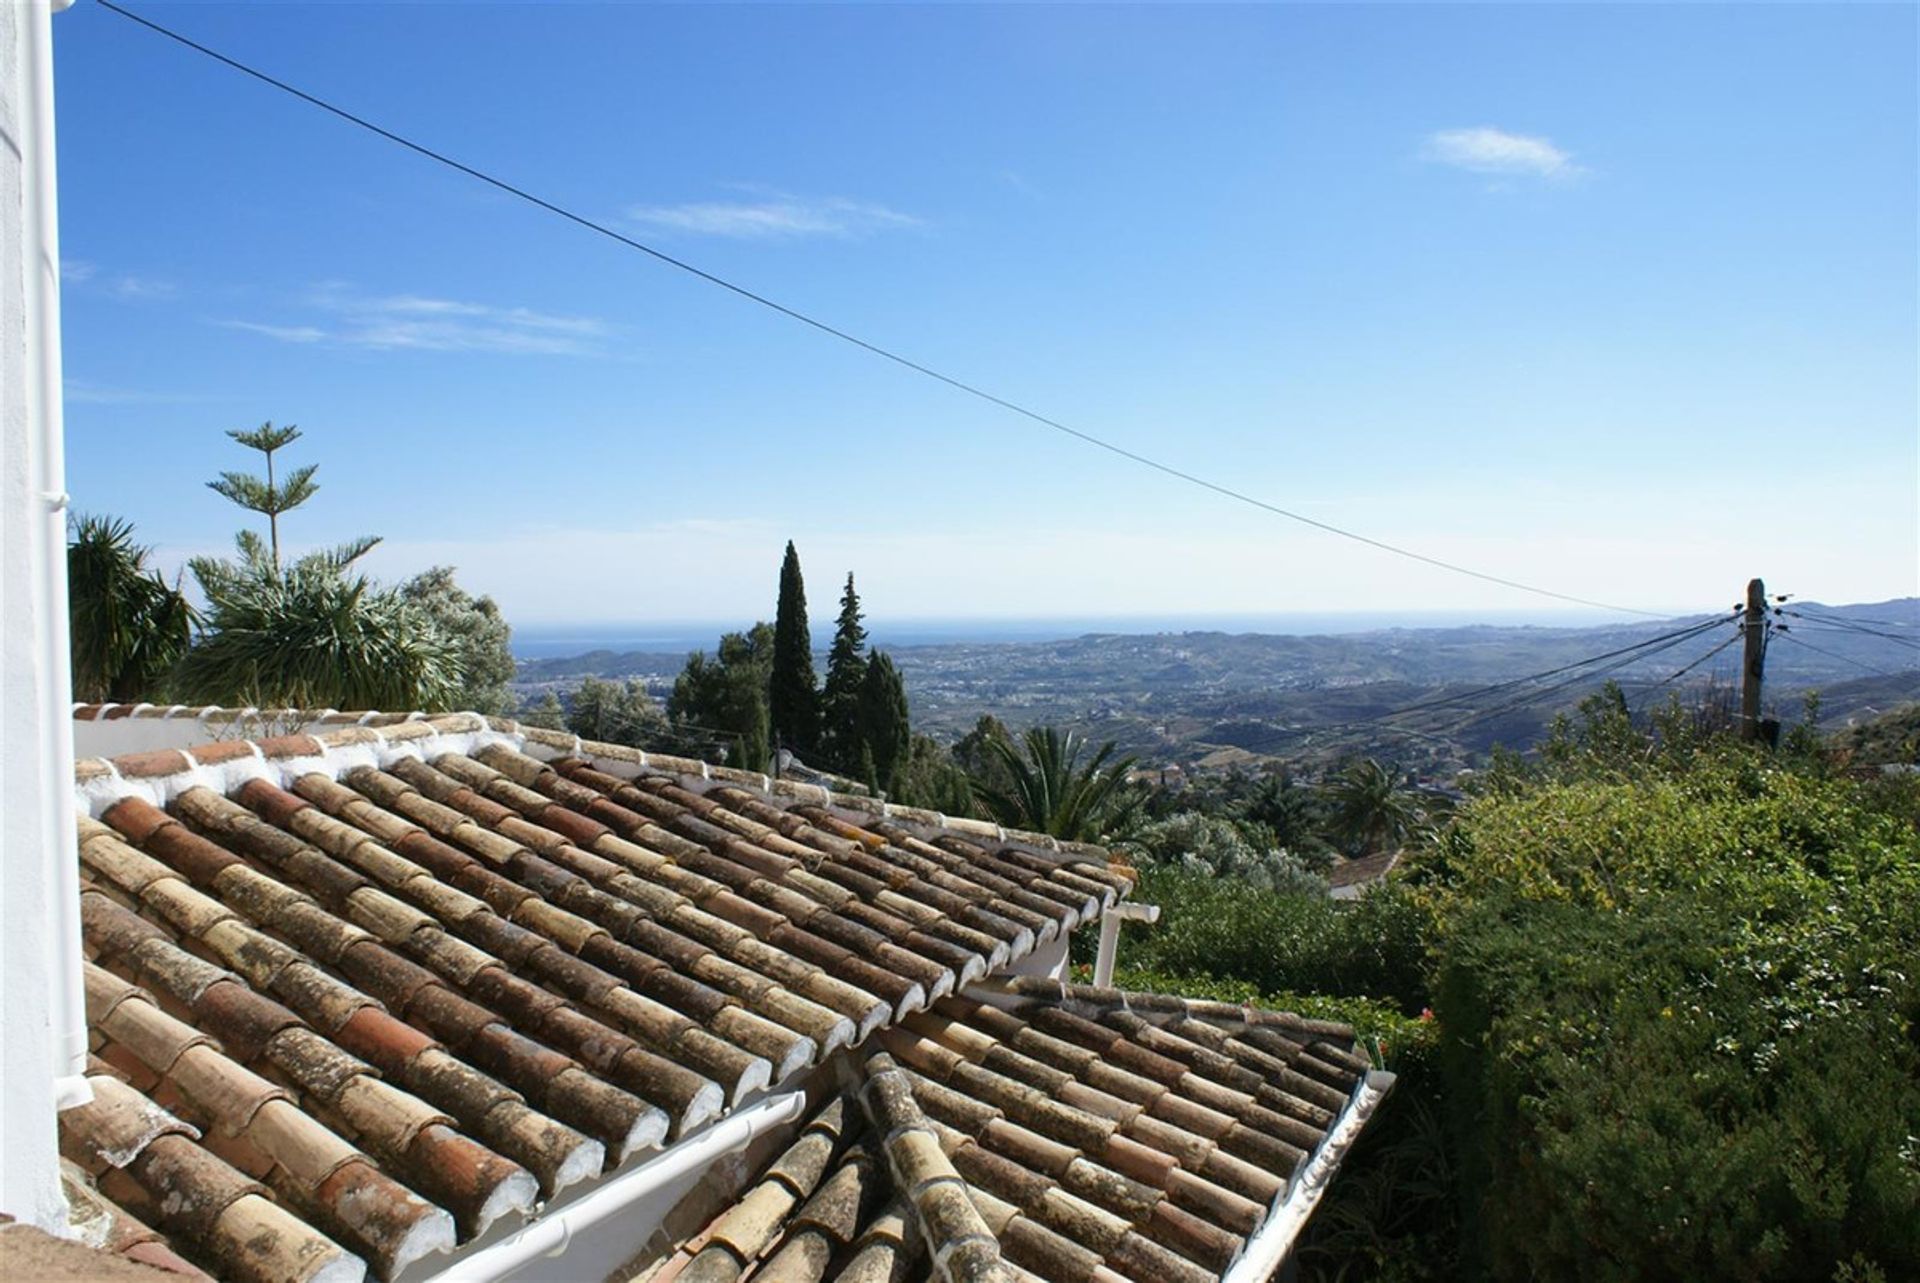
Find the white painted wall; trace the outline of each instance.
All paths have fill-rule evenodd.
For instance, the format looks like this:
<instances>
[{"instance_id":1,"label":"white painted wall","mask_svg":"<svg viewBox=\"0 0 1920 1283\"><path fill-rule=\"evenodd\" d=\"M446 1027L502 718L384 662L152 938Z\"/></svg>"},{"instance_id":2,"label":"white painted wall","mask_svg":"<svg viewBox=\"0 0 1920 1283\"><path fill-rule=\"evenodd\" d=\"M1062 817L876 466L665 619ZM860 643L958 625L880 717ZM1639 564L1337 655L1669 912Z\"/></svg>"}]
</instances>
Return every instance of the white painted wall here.
<instances>
[{"instance_id":1,"label":"white painted wall","mask_svg":"<svg viewBox=\"0 0 1920 1283\"><path fill-rule=\"evenodd\" d=\"M170 717L129 717L98 721L74 720L72 729L76 756L110 758L126 754L168 748L184 749L222 740L245 739L342 729L338 723L323 726L318 721L250 723L238 731L229 722L203 722L191 716Z\"/></svg>"},{"instance_id":2,"label":"white painted wall","mask_svg":"<svg viewBox=\"0 0 1920 1283\"><path fill-rule=\"evenodd\" d=\"M47 499L65 489L60 452L57 249L52 200L50 7L46 0L0 0L0 1210L52 1231L65 1232L66 1208L58 1180L55 1116L62 1078L84 1067L86 1047L78 984L78 872L73 843L70 687L66 649L63 515Z\"/></svg>"}]
</instances>

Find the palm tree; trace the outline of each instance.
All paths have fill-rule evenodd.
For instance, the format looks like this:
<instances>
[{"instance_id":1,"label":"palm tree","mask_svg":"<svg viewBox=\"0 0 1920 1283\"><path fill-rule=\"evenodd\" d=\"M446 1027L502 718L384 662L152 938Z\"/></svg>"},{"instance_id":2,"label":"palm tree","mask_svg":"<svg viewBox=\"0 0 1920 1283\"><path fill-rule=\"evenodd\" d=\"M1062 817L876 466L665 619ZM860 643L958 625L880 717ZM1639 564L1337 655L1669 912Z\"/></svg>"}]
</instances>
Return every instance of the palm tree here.
<instances>
[{"instance_id":1,"label":"palm tree","mask_svg":"<svg viewBox=\"0 0 1920 1283\"><path fill-rule=\"evenodd\" d=\"M180 664L180 695L189 700L269 707L364 709L434 709L448 707L460 684L458 657L427 616L397 590L380 588L351 567L377 540L361 540L276 568L269 549L251 532L239 537L240 561L197 558L189 564L208 600L207 631Z\"/></svg>"},{"instance_id":2,"label":"palm tree","mask_svg":"<svg viewBox=\"0 0 1920 1283\"><path fill-rule=\"evenodd\" d=\"M1241 807L1241 814L1246 821L1264 828L1272 836L1274 844L1312 864L1317 861L1323 864L1332 857L1324 836L1327 818L1322 800L1287 773L1267 776L1256 785Z\"/></svg>"},{"instance_id":3,"label":"palm tree","mask_svg":"<svg viewBox=\"0 0 1920 1283\"><path fill-rule=\"evenodd\" d=\"M170 670L187 650L197 615L184 596L147 567L150 549L134 544L132 523L113 517L78 516L73 521L67 555L73 695L78 700L124 702L157 697Z\"/></svg>"},{"instance_id":4,"label":"palm tree","mask_svg":"<svg viewBox=\"0 0 1920 1283\"><path fill-rule=\"evenodd\" d=\"M1126 776L1136 760L1133 756L1109 763L1117 748L1113 742L1104 743L1084 765L1080 760L1087 743L1074 734L1050 726L1031 728L1022 739L1023 752L1007 741L990 740L987 747L1005 771L1009 781L1003 788L981 778L975 781L976 791L994 818L1002 824L1049 834L1064 840L1096 841L1127 829L1141 805L1139 797L1126 788Z\"/></svg>"},{"instance_id":5,"label":"palm tree","mask_svg":"<svg viewBox=\"0 0 1920 1283\"><path fill-rule=\"evenodd\" d=\"M1326 789L1332 804L1332 826L1354 852L1360 853L1404 842L1419 824L1420 814L1397 769L1386 767L1375 759L1369 758L1350 764Z\"/></svg>"}]
</instances>

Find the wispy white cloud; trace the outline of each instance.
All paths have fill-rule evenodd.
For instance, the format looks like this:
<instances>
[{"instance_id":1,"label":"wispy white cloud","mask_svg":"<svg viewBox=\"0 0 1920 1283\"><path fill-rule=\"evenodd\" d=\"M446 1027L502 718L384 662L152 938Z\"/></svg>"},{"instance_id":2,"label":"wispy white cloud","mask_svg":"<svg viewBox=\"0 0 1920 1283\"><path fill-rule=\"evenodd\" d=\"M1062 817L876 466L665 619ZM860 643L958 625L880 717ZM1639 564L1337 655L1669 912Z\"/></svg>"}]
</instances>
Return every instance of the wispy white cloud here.
<instances>
[{"instance_id":1,"label":"wispy white cloud","mask_svg":"<svg viewBox=\"0 0 1920 1283\"><path fill-rule=\"evenodd\" d=\"M1481 174L1562 179L1574 177L1583 172L1569 153L1544 137L1519 134L1484 126L1437 131L1428 137L1423 155L1430 161Z\"/></svg>"},{"instance_id":2,"label":"wispy white cloud","mask_svg":"<svg viewBox=\"0 0 1920 1283\"><path fill-rule=\"evenodd\" d=\"M174 282L161 278L133 272L105 271L93 261L78 259L62 259L59 270L63 284L83 289L88 293L104 294L124 300L149 300L170 297L178 293L178 287Z\"/></svg>"},{"instance_id":3,"label":"wispy white cloud","mask_svg":"<svg viewBox=\"0 0 1920 1283\"><path fill-rule=\"evenodd\" d=\"M628 218L635 224L661 231L745 239L820 237L856 238L884 231L923 226L923 220L880 204L839 197L806 198L775 192L751 200L634 206L628 210Z\"/></svg>"},{"instance_id":4,"label":"wispy white cloud","mask_svg":"<svg viewBox=\"0 0 1920 1283\"><path fill-rule=\"evenodd\" d=\"M300 343L317 343L329 337L328 332L314 326L280 325L240 320L229 320L221 323L228 327L262 335L287 342Z\"/></svg>"},{"instance_id":5,"label":"wispy white cloud","mask_svg":"<svg viewBox=\"0 0 1920 1283\"><path fill-rule=\"evenodd\" d=\"M334 282L314 287L304 304L325 315L316 322L288 324L229 319L222 324L286 342L304 344L331 344L387 351L488 352L497 354L579 356L597 355L608 327L595 318L544 313L521 307L501 307L467 301L406 294L386 296L361 295Z\"/></svg>"},{"instance_id":6,"label":"wispy white cloud","mask_svg":"<svg viewBox=\"0 0 1920 1283\"><path fill-rule=\"evenodd\" d=\"M170 297L178 292L178 287L172 282L156 278L132 274L122 274L112 280L109 287L116 296L125 299L153 299Z\"/></svg>"}]
</instances>

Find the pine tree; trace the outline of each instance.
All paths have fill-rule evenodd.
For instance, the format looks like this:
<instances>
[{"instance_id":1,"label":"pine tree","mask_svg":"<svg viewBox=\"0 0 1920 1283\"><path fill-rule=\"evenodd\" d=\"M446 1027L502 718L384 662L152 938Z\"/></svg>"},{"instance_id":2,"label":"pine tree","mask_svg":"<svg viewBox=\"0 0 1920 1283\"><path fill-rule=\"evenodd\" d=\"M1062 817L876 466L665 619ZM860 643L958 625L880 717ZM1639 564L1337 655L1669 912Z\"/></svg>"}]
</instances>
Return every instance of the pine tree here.
<instances>
[{"instance_id":1,"label":"pine tree","mask_svg":"<svg viewBox=\"0 0 1920 1283\"><path fill-rule=\"evenodd\" d=\"M803 579L794 543L788 542L781 570L770 679L768 705L774 744L792 749L804 757L815 752L820 737L820 698L814 669Z\"/></svg>"},{"instance_id":2,"label":"pine tree","mask_svg":"<svg viewBox=\"0 0 1920 1283\"><path fill-rule=\"evenodd\" d=\"M302 504L317 491L318 485L312 479L318 465L309 465L296 469L281 483L276 483L274 472L274 453L302 436L294 424L276 429L270 421L253 431L229 430L228 435L238 443L264 453L267 474L264 480L254 475L223 471L218 479L206 483L209 487L243 508L266 515L269 521L271 566L277 574L280 566L280 548L277 521L279 515Z\"/></svg>"},{"instance_id":3,"label":"pine tree","mask_svg":"<svg viewBox=\"0 0 1920 1283\"><path fill-rule=\"evenodd\" d=\"M565 729L565 709L553 690L542 691L540 698L529 703L522 703L512 715L522 724L556 731Z\"/></svg>"},{"instance_id":4,"label":"pine tree","mask_svg":"<svg viewBox=\"0 0 1920 1283\"><path fill-rule=\"evenodd\" d=\"M869 782L884 793L896 788L898 775L908 758L911 739L908 704L903 682L895 665L885 653L874 651L868 659L862 685L859 711L862 748L871 764Z\"/></svg>"},{"instance_id":5,"label":"pine tree","mask_svg":"<svg viewBox=\"0 0 1920 1283\"><path fill-rule=\"evenodd\" d=\"M860 769L860 694L866 671L866 633L852 573L848 574L841 601L835 634L829 656L822 703L821 763L844 774Z\"/></svg>"},{"instance_id":6,"label":"pine tree","mask_svg":"<svg viewBox=\"0 0 1920 1283\"><path fill-rule=\"evenodd\" d=\"M728 633L721 638L715 659L700 651L691 654L667 701L667 710L676 727L698 736L719 734L728 747L728 763L757 771L767 770L770 757L768 699L774 630L762 621L747 633Z\"/></svg>"}]
</instances>

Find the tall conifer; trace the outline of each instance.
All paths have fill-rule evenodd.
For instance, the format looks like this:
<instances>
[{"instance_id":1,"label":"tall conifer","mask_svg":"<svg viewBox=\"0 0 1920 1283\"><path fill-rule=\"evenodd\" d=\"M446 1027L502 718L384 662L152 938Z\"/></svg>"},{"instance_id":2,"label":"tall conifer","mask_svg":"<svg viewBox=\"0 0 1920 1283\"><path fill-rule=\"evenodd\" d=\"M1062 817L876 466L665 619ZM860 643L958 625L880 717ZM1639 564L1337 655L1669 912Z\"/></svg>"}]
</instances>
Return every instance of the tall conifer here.
<instances>
[{"instance_id":1,"label":"tall conifer","mask_svg":"<svg viewBox=\"0 0 1920 1283\"><path fill-rule=\"evenodd\" d=\"M300 429L293 425L277 428L268 421L254 431L229 430L228 435L238 443L261 452L265 457L266 478L228 471L206 485L239 506L266 516L269 522L271 567L276 575L280 568L280 542L278 536L278 516L302 504L317 491L318 485L312 480L318 465L306 465L296 469L283 480L275 480L274 458L275 452L301 437Z\"/></svg>"},{"instance_id":2,"label":"tall conifer","mask_svg":"<svg viewBox=\"0 0 1920 1283\"><path fill-rule=\"evenodd\" d=\"M863 749L871 761L870 781L885 793L896 789L900 770L906 762L910 749L909 711L903 680L890 658L883 652L874 651L868 659L861 691L859 718Z\"/></svg>"},{"instance_id":3,"label":"tall conifer","mask_svg":"<svg viewBox=\"0 0 1920 1283\"><path fill-rule=\"evenodd\" d=\"M822 763L845 774L861 770L859 707L861 687L866 673L866 633L852 573L848 574L840 605L840 610L829 658L822 702Z\"/></svg>"},{"instance_id":4,"label":"tall conifer","mask_svg":"<svg viewBox=\"0 0 1920 1283\"><path fill-rule=\"evenodd\" d=\"M820 698L814 669L803 578L796 548L788 541L781 571L770 678L768 704L774 745L792 749L803 757L815 752L820 734Z\"/></svg>"}]
</instances>

